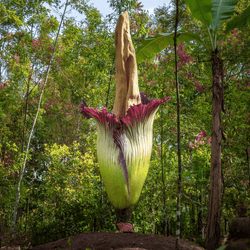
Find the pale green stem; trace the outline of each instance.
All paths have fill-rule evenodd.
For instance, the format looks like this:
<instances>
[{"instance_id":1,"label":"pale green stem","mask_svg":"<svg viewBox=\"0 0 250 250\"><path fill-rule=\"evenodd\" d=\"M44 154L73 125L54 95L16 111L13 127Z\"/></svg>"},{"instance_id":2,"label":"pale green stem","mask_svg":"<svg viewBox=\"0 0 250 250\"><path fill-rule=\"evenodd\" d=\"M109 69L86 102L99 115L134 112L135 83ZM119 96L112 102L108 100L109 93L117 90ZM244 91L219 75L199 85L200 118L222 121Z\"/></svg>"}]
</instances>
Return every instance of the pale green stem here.
<instances>
[{"instance_id":1,"label":"pale green stem","mask_svg":"<svg viewBox=\"0 0 250 250\"><path fill-rule=\"evenodd\" d=\"M216 46L214 46L213 39L211 33L209 29L209 27L207 27L207 29L210 40L212 47L213 52L214 51Z\"/></svg>"}]
</instances>

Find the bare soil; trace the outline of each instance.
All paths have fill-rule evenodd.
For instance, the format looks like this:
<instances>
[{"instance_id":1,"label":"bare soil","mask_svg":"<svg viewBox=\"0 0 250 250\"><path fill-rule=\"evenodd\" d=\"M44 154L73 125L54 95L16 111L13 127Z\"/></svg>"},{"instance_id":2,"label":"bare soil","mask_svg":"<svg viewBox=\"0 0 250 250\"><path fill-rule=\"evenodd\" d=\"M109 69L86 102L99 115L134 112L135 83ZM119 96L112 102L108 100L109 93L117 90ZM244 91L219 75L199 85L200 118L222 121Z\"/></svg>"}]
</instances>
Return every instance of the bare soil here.
<instances>
[{"instance_id":1,"label":"bare soil","mask_svg":"<svg viewBox=\"0 0 250 250\"><path fill-rule=\"evenodd\" d=\"M36 246L29 249L36 250L87 250L122 250L120 249L134 250L138 249L143 250L175 250L176 240L174 237L168 237L157 235L148 234L130 233L123 233L101 232L90 232L77 235L62 239L49 243L42 245ZM204 248L195 245L187 241L181 240L179 242L180 250L204 250Z\"/></svg>"}]
</instances>

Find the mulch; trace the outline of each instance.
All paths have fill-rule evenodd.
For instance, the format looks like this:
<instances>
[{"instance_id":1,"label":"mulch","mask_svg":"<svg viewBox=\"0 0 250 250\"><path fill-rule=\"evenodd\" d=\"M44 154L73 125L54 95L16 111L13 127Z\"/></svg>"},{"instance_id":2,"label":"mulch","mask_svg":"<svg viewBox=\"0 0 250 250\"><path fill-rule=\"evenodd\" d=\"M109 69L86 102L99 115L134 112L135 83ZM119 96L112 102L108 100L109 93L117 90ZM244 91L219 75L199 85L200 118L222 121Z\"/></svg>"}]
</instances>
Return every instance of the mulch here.
<instances>
[{"instance_id":1,"label":"mulch","mask_svg":"<svg viewBox=\"0 0 250 250\"><path fill-rule=\"evenodd\" d=\"M173 237L167 237L159 235L148 234L132 233L123 233L101 232L90 232L88 233L84 233L70 237L70 240L67 238L62 239L42 245L38 246L34 246L29 249L36 250L87 250L122 250L120 249L134 250L138 249L143 250L175 250L176 243L176 239ZM204 248L195 245L189 242L183 240L179 240L180 250L204 250ZM68 243L71 242L71 244Z\"/></svg>"}]
</instances>

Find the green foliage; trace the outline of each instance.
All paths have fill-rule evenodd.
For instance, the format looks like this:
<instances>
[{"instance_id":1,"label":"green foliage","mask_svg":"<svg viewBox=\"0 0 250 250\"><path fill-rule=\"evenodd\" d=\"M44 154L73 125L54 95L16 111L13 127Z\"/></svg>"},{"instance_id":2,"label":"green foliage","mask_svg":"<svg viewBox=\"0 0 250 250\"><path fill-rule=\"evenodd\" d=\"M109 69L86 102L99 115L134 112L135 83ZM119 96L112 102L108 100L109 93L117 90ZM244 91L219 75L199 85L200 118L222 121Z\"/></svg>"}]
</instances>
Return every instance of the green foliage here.
<instances>
[{"instance_id":1,"label":"green foliage","mask_svg":"<svg viewBox=\"0 0 250 250\"><path fill-rule=\"evenodd\" d=\"M219 27L222 22L228 20L232 15L234 11L234 8L237 2L236 0L225 0L227 1L219 0L213 0L212 2L208 0L200 2L200 1L194 1L187 0L186 2L192 13L192 16L202 22L204 28L207 30L210 41L211 46L213 51L216 49L217 45L216 46L217 31ZM212 29L213 35L214 36L211 35L210 28Z\"/></svg>"},{"instance_id":2,"label":"green foliage","mask_svg":"<svg viewBox=\"0 0 250 250\"><path fill-rule=\"evenodd\" d=\"M200 1L198 0L193 1L191 0L185 0L186 3L190 9L193 17L197 19L202 22L202 23L207 29L210 25L212 20L211 8L212 10L212 2L209 0Z\"/></svg>"},{"instance_id":3,"label":"green foliage","mask_svg":"<svg viewBox=\"0 0 250 250\"><path fill-rule=\"evenodd\" d=\"M72 244L71 239L69 236L68 241L69 248Z\"/></svg>"},{"instance_id":4,"label":"green foliage","mask_svg":"<svg viewBox=\"0 0 250 250\"><path fill-rule=\"evenodd\" d=\"M241 29L247 25L249 25L250 23L250 6L247 6L249 7L245 9L244 12L239 15L235 17L227 23L226 29L226 33L227 33L235 28L237 28Z\"/></svg>"},{"instance_id":5,"label":"green foliage","mask_svg":"<svg viewBox=\"0 0 250 250\"><path fill-rule=\"evenodd\" d=\"M22 20L18 15L17 17L16 12L15 10L5 9L7 8L3 5L5 4L0 3L1 14L0 15L0 22L1 24L6 23L7 20L9 20L14 23L17 27L19 27L23 24Z\"/></svg>"},{"instance_id":6,"label":"green foliage","mask_svg":"<svg viewBox=\"0 0 250 250\"><path fill-rule=\"evenodd\" d=\"M91 218L95 219L97 226L101 221L101 215L97 220L96 215L97 209L102 209L102 213L111 205L106 205L99 207L101 197L99 192L100 182L100 178L97 169L97 163L93 161L93 148L95 144L93 140L91 145L83 156L79 150L80 146L76 141L71 147L65 145L61 146L55 145L45 147L45 162L47 162L47 171L42 174L42 181L39 185L33 192L37 190L41 201L36 205L32 205L36 207L35 212L31 214L30 226L32 229L32 238L33 244L41 244L41 242L49 242L61 237L67 237L91 230Z\"/></svg>"},{"instance_id":7,"label":"green foliage","mask_svg":"<svg viewBox=\"0 0 250 250\"><path fill-rule=\"evenodd\" d=\"M129 11L134 8L137 4L137 1L135 0L125 0L121 1L113 0L108 0L109 4L110 2L110 7L115 11L118 16L122 14L125 11Z\"/></svg>"},{"instance_id":8,"label":"green foliage","mask_svg":"<svg viewBox=\"0 0 250 250\"><path fill-rule=\"evenodd\" d=\"M137 52L136 55L138 64L147 59L151 59L152 57L153 56L159 53L164 49L169 46L173 46L174 42L174 33L170 34L165 34L162 33L158 34L154 35L156 36L149 37L145 39L143 44L137 48ZM188 42L194 40L200 41L200 39L198 35L194 33L190 32L182 32L178 34L177 40L177 44L179 44L183 42Z\"/></svg>"},{"instance_id":9,"label":"green foliage","mask_svg":"<svg viewBox=\"0 0 250 250\"><path fill-rule=\"evenodd\" d=\"M213 0L212 3L212 10L211 8L212 18L211 27L214 33L215 32L216 32L222 22L227 20L230 19L234 12L235 6L237 4L237 0Z\"/></svg>"},{"instance_id":10,"label":"green foliage","mask_svg":"<svg viewBox=\"0 0 250 250\"><path fill-rule=\"evenodd\" d=\"M18 232L29 232L31 245L37 245L89 231L115 231L115 216L100 177L96 149L96 127L93 121L84 119L79 115L78 106L83 100L90 106L100 109L107 106L108 112L112 111L115 89L115 52L113 26L93 7L81 1L69 5L84 15L81 23L67 17L59 38L58 44L42 102L42 108L31 142L31 147L21 189L21 198L18 213ZM1 6L1 45L0 126L0 213L1 227L7 233L11 225L13 209L20 168L23 162L23 154L38 103L38 98L58 26L58 22L41 3L30 1L25 9L23 2L20 11L16 1L4 1ZM151 98L157 99L171 95L171 101L161 107L156 116L154 127L153 149L149 171L140 199L133 212L132 219L136 232L175 235L176 219L177 162L176 149L176 106L173 55L173 46L172 22L174 15L173 8L166 12L166 26L164 31L160 16L152 20L144 9L138 6L130 10L132 37L137 53L140 90L146 93ZM179 43L177 48L181 106L181 129L183 173L181 225L182 237L202 242L204 235L198 231L198 226L204 229L206 221L209 186L210 155L211 145L207 142L211 136L212 117L211 70L210 55L206 54L209 39L201 26L202 16L195 7L197 3L192 0L193 7L199 21L193 18L188 8L182 3ZM221 213L227 229L223 234L228 233L228 222L236 216L236 208L239 203L250 206L249 171L246 152L250 147L250 133L249 65L250 51L249 26L245 25L242 31L236 29L231 33L225 34L226 24L222 21L217 32L217 46L223 59L226 113L222 115L224 133L226 138L222 143L222 202ZM243 13L248 13L249 7L245 7L246 1L240 1L235 8L240 14L233 25L229 30L244 22L237 19L244 17ZM187 43L183 41L198 40L197 36L193 37L193 33L199 34L202 43ZM158 44L159 50L149 49L153 41ZM152 53L156 58L151 57L140 59L142 54ZM57 8L63 2L55 1L47 1ZM206 131L206 137L196 142L202 131ZM156 33L169 32L170 34L161 35ZM207 4L207 9L212 8L211 4ZM145 43L148 47L139 47ZM150 35L149 40L144 39ZM6 13L10 13L7 19Z\"/></svg>"}]
</instances>

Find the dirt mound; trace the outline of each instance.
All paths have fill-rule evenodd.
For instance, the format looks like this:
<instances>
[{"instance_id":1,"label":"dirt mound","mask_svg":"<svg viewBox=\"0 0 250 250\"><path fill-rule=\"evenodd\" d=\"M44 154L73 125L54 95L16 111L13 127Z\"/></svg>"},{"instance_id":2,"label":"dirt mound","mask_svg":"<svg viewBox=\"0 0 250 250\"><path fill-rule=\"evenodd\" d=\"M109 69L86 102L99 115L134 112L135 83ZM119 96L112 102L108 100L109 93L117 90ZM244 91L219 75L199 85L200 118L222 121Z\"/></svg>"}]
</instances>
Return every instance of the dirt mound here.
<instances>
[{"instance_id":1,"label":"dirt mound","mask_svg":"<svg viewBox=\"0 0 250 250\"><path fill-rule=\"evenodd\" d=\"M32 250L71 250L91 250L109 250L128 249L161 250L175 250L175 245L176 239L173 237L167 237L156 235L149 234L129 233L93 232L85 233L58 240L57 241L38 246L32 247ZM203 250L203 248L186 241L180 239L180 250Z\"/></svg>"}]
</instances>

